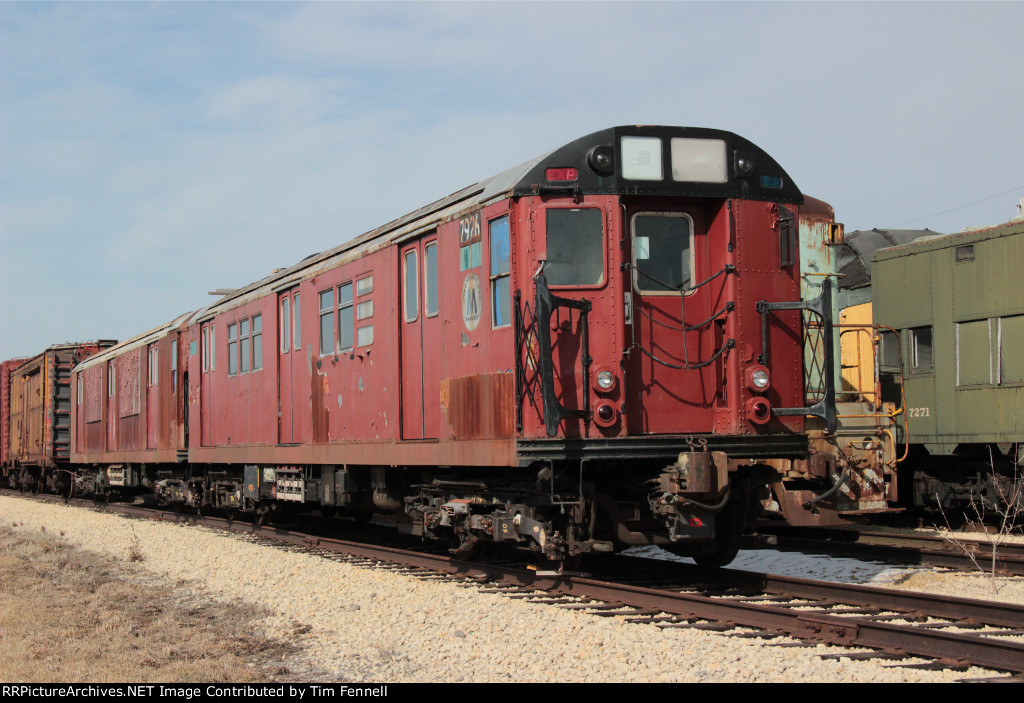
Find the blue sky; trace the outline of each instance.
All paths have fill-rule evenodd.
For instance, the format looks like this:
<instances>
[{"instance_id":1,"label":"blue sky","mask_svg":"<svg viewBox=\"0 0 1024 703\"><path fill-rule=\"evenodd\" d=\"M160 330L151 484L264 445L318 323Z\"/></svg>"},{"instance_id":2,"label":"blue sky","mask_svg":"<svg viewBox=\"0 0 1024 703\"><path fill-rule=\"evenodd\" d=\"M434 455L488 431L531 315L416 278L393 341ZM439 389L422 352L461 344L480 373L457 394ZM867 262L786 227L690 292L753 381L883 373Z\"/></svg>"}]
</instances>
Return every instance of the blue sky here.
<instances>
[{"instance_id":1,"label":"blue sky","mask_svg":"<svg viewBox=\"0 0 1024 703\"><path fill-rule=\"evenodd\" d=\"M541 3L1 2L0 18L0 359L36 353L54 342L103 337L124 339L212 301L208 290L238 287L572 139L617 124L643 123L714 127L737 132L773 154L804 192L832 203L848 230L901 226L942 231L1009 220L1024 194L1024 3L632 3L599 2Z\"/></svg>"}]
</instances>

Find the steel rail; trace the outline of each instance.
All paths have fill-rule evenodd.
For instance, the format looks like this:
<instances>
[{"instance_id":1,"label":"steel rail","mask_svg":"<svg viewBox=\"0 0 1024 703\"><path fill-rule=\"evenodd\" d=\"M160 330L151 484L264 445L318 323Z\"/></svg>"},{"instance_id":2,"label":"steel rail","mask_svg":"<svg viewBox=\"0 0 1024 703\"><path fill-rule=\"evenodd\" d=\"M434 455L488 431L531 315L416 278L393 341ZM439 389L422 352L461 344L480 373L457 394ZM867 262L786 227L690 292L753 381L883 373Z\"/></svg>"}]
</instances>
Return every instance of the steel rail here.
<instances>
[{"instance_id":1,"label":"steel rail","mask_svg":"<svg viewBox=\"0 0 1024 703\"><path fill-rule=\"evenodd\" d=\"M865 647L1024 674L1024 643L877 621L867 618L806 612L780 607L602 581L589 578L491 564L460 561L444 556L388 547L380 547L237 522L227 525L231 529L272 538L307 547L396 563L481 580L499 579L506 583L676 615L780 632L802 639L834 645ZM826 599L890 610L1011 627L1024 626L1024 608L1009 604L894 591L888 589L822 582L763 574L764 592L800 598ZM229 522L218 518L205 518L210 521ZM183 516L164 513L177 519Z\"/></svg>"},{"instance_id":2,"label":"steel rail","mask_svg":"<svg viewBox=\"0 0 1024 703\"><path fill-rule=\"evenodd\" d=\"M785 633L803 639L835 645L858 646L942 660L948 662L960 662L1010 672L1024 672L1024 643L993 639L971 634L948 633L937 630L875 621L869 619L795 611L791 609L745 603L688 594L680 594L585 579L567 578L558 583L557 592L583 596L640 607L660 610L690 618L709 619L727 623Z\"/></svg>"},{"instance_id":3,"label":"steel rail","mask_svg":"<svg viewBox=\"0 0 1024 703\"><path fill-rule=\"evenodd\" d=\"M910 616L926 615L1005 628L1024 629L1024 606L1019 604L898 590L880 587L812 580L765 573L748 572L725 568L711 571L687 564L658 561L655 566L643 566L646 572L677 576L692 582L701 581L721 587L741 588L754 592L819 601L827 601L837 605L871 607L884 611L904 613ZM639 562L657 561L641 557L616 557Z\"/></svg>"}]
</instances>

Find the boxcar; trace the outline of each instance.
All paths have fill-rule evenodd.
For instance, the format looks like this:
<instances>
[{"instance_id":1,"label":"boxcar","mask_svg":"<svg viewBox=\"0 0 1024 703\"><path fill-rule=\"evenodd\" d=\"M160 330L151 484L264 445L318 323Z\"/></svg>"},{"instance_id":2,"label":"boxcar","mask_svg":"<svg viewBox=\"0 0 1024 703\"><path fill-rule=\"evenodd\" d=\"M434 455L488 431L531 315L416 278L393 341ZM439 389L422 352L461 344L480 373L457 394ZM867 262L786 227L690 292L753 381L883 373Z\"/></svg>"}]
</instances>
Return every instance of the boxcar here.
<instances>
[{"instance_id":1,"label":"boxcar","mask_svg":"<svg viewBox=\"0 0 1024 703\"><path fill-rule=\"evenodd\" d=\"M947 507L981 501L990 508L997 508L1016 477L1020 484L1020 445L1024 439L1024 320L1024 220L1015 220L1003 225L920 239L912 243L875 252L873 267L874 320L890 332L884 335L880 361L889 400L906 405L906 422L900 437L911 447L905 468L906 490L916 504ZM1024 496L1016 496L1024 507Z\"/></svg>"},{"instance_id":2,"label":"boxcar","mask_svg":"<svg viewBox=\"0 0 1024 703\"><path fill-rule=\"evenodd\" d=\"M6 469L9 459L11 448L10 440L11 436L11 405L10 401L12 388L11 379L12 372L27 361L28 357L22 357L0 362L0 468L6 481Z\"/></svg>"},{"instance_id":3,"label":"boxcar","mask_svg":"<svg viewBox=\"0 0 1024 703\"><path fill-rule=\"evenodd\" d=\"M803 311L811 310L831 338L830 281L823 282L817 302L802 299L796 227L804 197L785 171L763 150L733 133L703 128L633 126L597 131L232 293L204 309L83 363L73 380L116 394L79 407L73 456L100 489L123 491L151 485L161 503L256 512L310 508L360 515L388 510L411 532L450 541L457 554L472 555L485 541L515 544L554 558L656 543L709 564L725 563L752 527L771 486L832 475L835 453L812 453L804 417L817 417L824 432L836 432L835 388L811 404L804 399Z\"/></svg>"},{"instance_id":4,"label":"boxcar","mask_svg":"<svg viewBox=\"0 0 1024 703\"><path fill-rule=\"evenodd\" d=\"M66 471L71 452L71 415L72 403L71 370L78 363L113 343L110 339L94 342L54 345L31 359L7 361L2 365L4 437L2 464L3 476L7 485L37 490L45 486L56 488L58 483L67 477Z\"/></svg>"}]
</instances>

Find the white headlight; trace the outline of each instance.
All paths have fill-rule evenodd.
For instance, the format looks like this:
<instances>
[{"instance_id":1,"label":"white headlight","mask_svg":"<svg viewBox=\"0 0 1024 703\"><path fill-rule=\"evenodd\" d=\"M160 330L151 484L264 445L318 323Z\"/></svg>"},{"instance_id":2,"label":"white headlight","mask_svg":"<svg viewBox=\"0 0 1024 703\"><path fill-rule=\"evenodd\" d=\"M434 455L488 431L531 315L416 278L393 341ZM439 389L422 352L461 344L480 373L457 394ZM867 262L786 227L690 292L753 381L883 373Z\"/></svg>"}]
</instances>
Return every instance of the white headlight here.
<instances>
[{"instance_id":1,"label":"white headlight","mask_svg":"<svg viewBox=\"0 0 1024 703\"><path fill-rule=\"evenodd\" d=\"M762 369L758 369L753 372L751 376L751 380L755 388L762 390L768 387L769 383L769 377L768 372Z\"/></svg>"},{"instance_id":2,"label":"white headlight","mask_svg":"<svg viewBox=\"0 0 1024 703\"><path fill-rule=\"evenodd\" d=\"M609 390L614 387L615 381L614 375L609 371L605 370L599 372L596 377L598 387L603 390Z\"/></svg>"}]
</instances>

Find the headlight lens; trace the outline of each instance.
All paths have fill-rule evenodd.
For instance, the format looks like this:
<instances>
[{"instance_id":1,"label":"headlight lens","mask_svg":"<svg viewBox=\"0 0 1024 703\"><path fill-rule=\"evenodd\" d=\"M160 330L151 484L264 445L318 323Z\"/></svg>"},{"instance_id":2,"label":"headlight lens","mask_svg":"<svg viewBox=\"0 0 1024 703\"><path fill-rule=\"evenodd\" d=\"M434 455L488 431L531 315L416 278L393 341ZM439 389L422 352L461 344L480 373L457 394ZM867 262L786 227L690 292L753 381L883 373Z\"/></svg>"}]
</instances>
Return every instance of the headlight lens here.
<instances>
[{"instance_id":1,"label":"headlight lens","mask_svg":"<svg viewBox=\"0 0 1024 703\"><path fill-rule=\"evenodd\" d=\"M756 389L763 390L767 388L769 384L769 375L767 371L762 369L757 369L752 373L751 378L752 384Z\"/></svg>"},{"instance_id":2,"label":"headlight lens","mask_svg":"<svg viewBox=\"0 0 1024 703\"><path fill-rule=\"evenodd\" d=\"M613 388L615 384L615 377L611 371L604 370L599 372L596 377L598 387L603 390L609 390Z\"/></svg>"}]
</instances>

